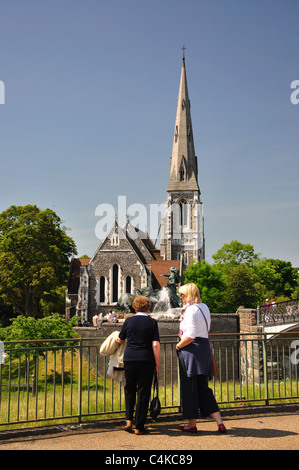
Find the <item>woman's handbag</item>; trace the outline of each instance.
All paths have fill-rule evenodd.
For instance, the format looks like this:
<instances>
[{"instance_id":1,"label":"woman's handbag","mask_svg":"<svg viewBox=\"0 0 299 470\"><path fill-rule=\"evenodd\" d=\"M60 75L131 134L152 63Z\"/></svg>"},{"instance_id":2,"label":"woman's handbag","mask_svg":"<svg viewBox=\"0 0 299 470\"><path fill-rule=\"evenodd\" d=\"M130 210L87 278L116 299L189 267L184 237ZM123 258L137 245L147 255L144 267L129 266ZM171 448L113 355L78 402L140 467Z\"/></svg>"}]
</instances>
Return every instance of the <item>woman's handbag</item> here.
<instances>
[{"instance_id":1,"label":"woman's handbag","mask_svg":"<svg viewBox=\"0 0 299 470\"><path fill-rule=\"evenodd\" d=\"M218 366L216 360L212 351L211 349L212 361L212 375L213 377L218 375Z\"/></svg>"},{"instance_id":2,"label":"woman's handbag","mask_svg":"<svg viewBox=\"0 0 299 470\"><path fill-rule=\"evenodd\" d=\"M153 399L151 400L150 407L150 415L152 419L155 419L160 414L161 410L161 406L160 401L158 395L158 382L157 373L155 370L154 376ZM155 394L155 390L156 392L156 397Z\"/></svg>"},{"instance_id":3,"label":"woman's handbag","mask_svg":"<svg viewBox=\"0 0 299 470\"><path fill-rule=\"evenodd\" d=\"M212 348L211 349L212 367L212 375L213 377L218 375L218 371L219 372L217 363L213 353ZM208 333L209 336L209 333L208 324L205 316L203 312L199 306L198 307L202 314L204 318L206 325Z\"/></svg>"}]
</instances>

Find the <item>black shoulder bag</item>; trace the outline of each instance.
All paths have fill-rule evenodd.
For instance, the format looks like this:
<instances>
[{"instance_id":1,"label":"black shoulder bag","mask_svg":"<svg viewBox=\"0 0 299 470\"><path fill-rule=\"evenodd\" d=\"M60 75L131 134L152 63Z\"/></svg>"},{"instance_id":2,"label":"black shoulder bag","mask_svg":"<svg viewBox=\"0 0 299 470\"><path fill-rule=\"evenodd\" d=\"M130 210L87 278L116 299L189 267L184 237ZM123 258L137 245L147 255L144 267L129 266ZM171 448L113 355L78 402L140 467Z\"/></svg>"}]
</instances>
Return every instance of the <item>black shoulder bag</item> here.
<instances>
[{"instance_id":1,"label":"black shoulder bag","mask_svg":"<svg viewBox=\"0 0 299 470\"><path fill-rule=\"evenodd\" d=\"M161 406L158 394L158 382L157 373L155 370L154 377L153 397L152 401L151 399L150 408L150 415L152 419L158 418L157 417L161 411ZM155 394L156 391L156 396Z\"/></svg>"}]
</instances>

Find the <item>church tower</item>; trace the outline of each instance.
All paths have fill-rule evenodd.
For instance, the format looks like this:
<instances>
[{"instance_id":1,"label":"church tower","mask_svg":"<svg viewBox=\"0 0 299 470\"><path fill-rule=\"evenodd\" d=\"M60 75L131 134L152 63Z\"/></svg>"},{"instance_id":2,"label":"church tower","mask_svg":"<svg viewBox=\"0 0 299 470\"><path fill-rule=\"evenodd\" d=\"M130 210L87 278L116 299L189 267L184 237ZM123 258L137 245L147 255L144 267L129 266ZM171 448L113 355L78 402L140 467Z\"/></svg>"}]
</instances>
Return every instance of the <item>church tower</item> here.
<instances>
[{"instance_id":1,"label":"church tower","mask_svg":"<svg viewBox=\"0 0 299 470\"><path fill-rule=\"evenodd\" d=\"M170 162L170 177L167 189L167 199L165 203L166 210L161 222L161 254L165 260L182 260L182 270L189 266L192 260L199 261L203 260L205 256L204 237L204 225L202 207L198 182L198 165L195 153L190 107L190 102L188 92L185 60L183 56L175 125L172 154Z\"/></svg>"}]
</instances>

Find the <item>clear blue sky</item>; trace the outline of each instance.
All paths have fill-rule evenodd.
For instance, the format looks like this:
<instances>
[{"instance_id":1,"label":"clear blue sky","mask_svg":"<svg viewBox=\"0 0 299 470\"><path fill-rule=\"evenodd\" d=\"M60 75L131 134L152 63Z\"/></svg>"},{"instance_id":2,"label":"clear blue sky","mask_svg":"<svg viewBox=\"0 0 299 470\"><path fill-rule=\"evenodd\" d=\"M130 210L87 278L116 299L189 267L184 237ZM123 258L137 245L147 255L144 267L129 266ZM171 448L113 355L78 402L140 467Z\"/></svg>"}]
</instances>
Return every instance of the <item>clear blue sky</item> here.
<instances>
[{"instance_id":1,"label":"clear blue sky","mask_svg":"<svg viewBox=\"0 0 299 470\"><path fill-rule=\"evenodd\" d=\"M5 85L5 104L0 104L0 147L1 169L0 212L12 205L36 204L43 208L51 208L63 219L77 245L79 254L92 256L100 242L95 236L96 207L104 202L117 208L118 195L126 195L128 205L139 203L146 206L163 203L166 197L182 56L181 46L186 45L186 65L196 152L199 160L199 179L205 219L206 259L231 240L249 243L265 257L284 259L299 267L299 106L291 103L291 82L299 79L299 0L2 0L0 7L0 79Z\"/></svg>"}]
</instances>

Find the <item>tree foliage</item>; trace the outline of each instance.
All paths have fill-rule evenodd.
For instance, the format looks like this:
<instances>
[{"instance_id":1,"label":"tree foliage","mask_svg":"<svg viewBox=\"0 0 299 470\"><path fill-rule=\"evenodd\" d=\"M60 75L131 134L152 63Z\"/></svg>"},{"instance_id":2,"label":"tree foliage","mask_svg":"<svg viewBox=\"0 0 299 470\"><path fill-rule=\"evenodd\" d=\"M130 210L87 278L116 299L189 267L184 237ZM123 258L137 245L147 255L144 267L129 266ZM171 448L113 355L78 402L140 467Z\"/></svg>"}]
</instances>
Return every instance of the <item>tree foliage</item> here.
<instances>
[{"instance_id":1,"label":"tree foliage","mask_svg":"<svg viewBox=\"0 0 299 470\"><path fill-rule=\"evenodd\" d=\"M194 282L198 287L201 295L202 301L208 305L212 311L221 312L223 297L225 293L225 286L224 277L220 271L215 266L204 261L197 263L192 263L184 272L185 282Z\"/></svg>"},{"instance_id":2,"label":"tree foliage","mask_svg":"<svg viewBox=\"0 0 299 470\"><path fill-rule=\"evenodd\" d=\"M274 259L262 259L259 254L255 253L253 245L243 244L235 240L228 244L226 244L211 257L215 260L215 264L209 264L204 261L192 264L184 273L185 282L194 282L199 288L203 302L207 303L213 313L233 313L241 306L248 308L255 308L259 305L263 305L267 297L278 301L298 297L299 289L299 276L297 270L293 268L290 262Z\"/></svg>"},{"instance_id":3,"label":"tree foliage","mask_svg":"<svg viewBox=\"0 0 299 470\"><path fill-rule=\"evenodd\" d=\"M69 265L69 257L76 252L75 242L66 234L66 229L61 226L62 222L55 212L49 209L43 210L34 205L12 206L0 214L0 294L7 304L11 304L15 312L28 316L39 316L43 311L42 305L47 303L47 297L59 298L58 289L66 283Z\"/></svg>"},{"instance_id":4,"label":"tree foliage","mask_svg":"<svg viewBox=\"0 0 299 470\"><path fill-rule=\"evenodd\" d=\"M18 356L18 351L24 347L24 343L21 341L28 341L25 346L28 348L33 348L30 353L34 358L38 355L44 355L44 347L49 347L62 346L67 347L72 345L69 339L80 338L79 334L72 330L72 326L75 326L75 317L68 323L57 314L53 314L53 315L42 318L25 317L24 315L20 315L13 319L12 324L5 328L0 328L0 340L2 341L11 342L16 341L17 343L6 344L6 351L9 351L12 357ZM66 341L52 342L43 342L43 348L39 349L36 340L55 340L57 339Z\"/></svg>"},{"instance_id":5,"label":"tree foliage","mask_svg":"<svg viewBox=\"0 0 299 470\"><path fill-rule=\"evenodd\" d=\"M240 263L245 263L249 265L253 265L259 258L259 255L254 252L254 247L249 244L244 244L236 240L228 244L224 244L222 248L217 251L217 253L212 256L216 264L229 265L237 265Z\"/></svg>"},{"instance_id":6,"label":"tree foliage","mask_svg":"<svg viewBox=\"0 0 299 470\"><path fill-rule=\"evenodd\" d=\"M31 317L27 317L20 315L13 320L12 324L8 327L0 329L2 341L9 341L49 339L67 339L75 337L76 333L72 329L72 322L67 323L66 321L57 314L53 314L53 315L38 319Z\"/></svg>"}]
</instances>

